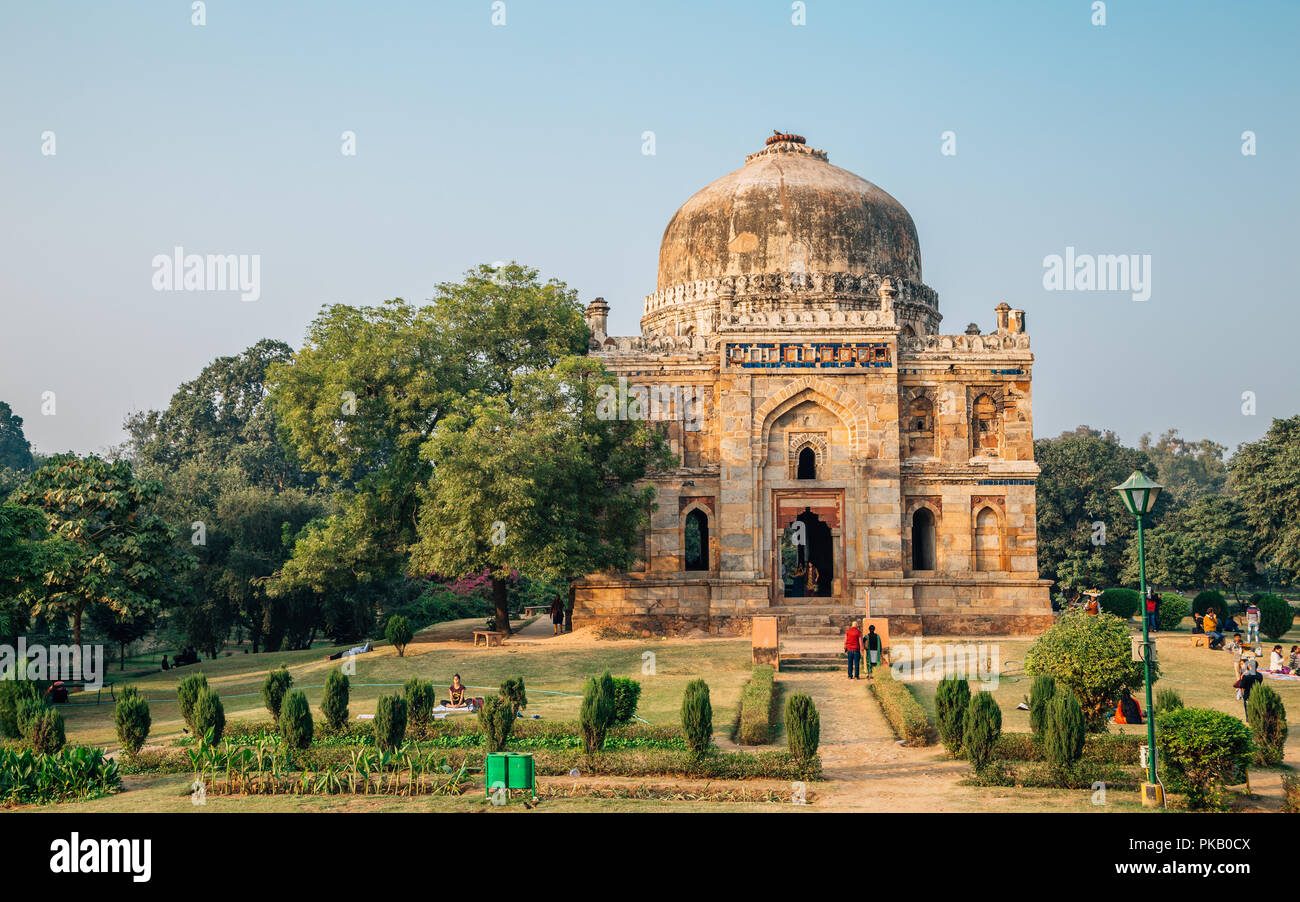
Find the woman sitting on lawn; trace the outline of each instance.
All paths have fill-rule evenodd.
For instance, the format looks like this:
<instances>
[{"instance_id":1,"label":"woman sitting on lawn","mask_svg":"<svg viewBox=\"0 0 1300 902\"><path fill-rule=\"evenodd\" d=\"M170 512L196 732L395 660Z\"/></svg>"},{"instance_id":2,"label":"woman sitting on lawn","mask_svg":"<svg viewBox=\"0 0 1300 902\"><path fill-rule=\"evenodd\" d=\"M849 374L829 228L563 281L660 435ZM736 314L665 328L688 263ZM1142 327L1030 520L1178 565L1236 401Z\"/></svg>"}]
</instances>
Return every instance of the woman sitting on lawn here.
<instances>
[{"instance_id":1,"label":"woman sitting on lawn","mask_svg":"<svg viewBox=\"0 0 1300 902\"><path fill-rule=\"evenodd\" d=\"M1117 706L1114 718L1114 722L1118 724L1143 724L1142 714L1139 704L1133 697L1130 690L1125 689Z\"/></svg>"},{"instance_id":2,"label":"woman sitting on lawn","mask_svg":"<svg viewBox=\"0 0 1300 902\"><path fill-rule=\"evenodd\" d=\"M461 681L460 675L458 673L453 676L452 684L449 688L450 699L447 707L454 708L461 708L468 707L466 696L466 688Z\"/></svg>"},{"instance_id":3,"label":"woman sitting on lawn","mask_svg":"<svg viewBox=\"0 0 1300 902\"><path fill-rule=\"evenodd\" d=\"M1281 645L1275 645L1270 656L1270 671L1274 673L1290 674L1292 670L1285 662Z\"/></svg>"}]
</instances>

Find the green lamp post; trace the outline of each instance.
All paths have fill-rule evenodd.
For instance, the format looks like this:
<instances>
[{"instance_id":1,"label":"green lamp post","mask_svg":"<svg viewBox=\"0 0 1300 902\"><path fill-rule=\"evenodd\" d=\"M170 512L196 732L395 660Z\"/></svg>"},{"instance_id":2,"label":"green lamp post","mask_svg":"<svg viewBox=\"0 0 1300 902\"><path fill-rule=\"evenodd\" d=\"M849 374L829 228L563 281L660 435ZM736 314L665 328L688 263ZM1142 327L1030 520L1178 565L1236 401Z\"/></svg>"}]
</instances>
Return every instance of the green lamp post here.
<instances>
[{"instance_id":1,"label":"green lamp post","mask_svg":"<svg viewBox=\"0 0 1300 902\"><path fill-rule=\"evenodd\" d=\"M1148 751L1148 782L1142 785L1142 801L1145 806L1159 806L1163 804L1163 792L1157 779L1154 716L1152 696L1151 662L1154 650L1149 633L1149 619L1146 615L1145 607L1147 591L1145 572L1143 525L1144 517L1152 511L1162 486L1150 480L1136 469L1125 482L1115 488L1123 500L1126 507L1137 519L1139 560L1139 569L1143 630L1142 655L1145 672L1145 685L1147 717Z\"/></svg>"}]
</instances>

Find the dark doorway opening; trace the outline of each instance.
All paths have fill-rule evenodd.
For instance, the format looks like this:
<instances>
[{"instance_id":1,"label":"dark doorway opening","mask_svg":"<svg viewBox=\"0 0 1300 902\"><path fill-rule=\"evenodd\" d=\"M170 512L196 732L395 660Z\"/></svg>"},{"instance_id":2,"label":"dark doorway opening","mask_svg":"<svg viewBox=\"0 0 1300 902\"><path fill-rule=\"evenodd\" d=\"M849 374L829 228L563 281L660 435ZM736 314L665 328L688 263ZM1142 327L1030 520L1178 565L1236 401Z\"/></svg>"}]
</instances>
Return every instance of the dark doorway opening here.
<instances>
[{"instance_id":1,"label":"dark doorway opening","mask_svg":"<svg viewBox=\"0 0 1300 902\"><path fill-rule=\"evenodd\" d=\"M785 597L831 597L834 577L834 539L830 527L806 507L783 531L781 546L782 577Z\"/></svg>"},{"instance_id":2,"label":"dark doorway opening","mask_svg":"<svg viewBox=\"0 0 1300 902\"><path fill-rule=\"evenodd\" d=\"M690 571L705 571L709 569L708 554L709 541L707 516L697 508L687 515L684 526L684 569Z\"/></svg>"}]
</instances>

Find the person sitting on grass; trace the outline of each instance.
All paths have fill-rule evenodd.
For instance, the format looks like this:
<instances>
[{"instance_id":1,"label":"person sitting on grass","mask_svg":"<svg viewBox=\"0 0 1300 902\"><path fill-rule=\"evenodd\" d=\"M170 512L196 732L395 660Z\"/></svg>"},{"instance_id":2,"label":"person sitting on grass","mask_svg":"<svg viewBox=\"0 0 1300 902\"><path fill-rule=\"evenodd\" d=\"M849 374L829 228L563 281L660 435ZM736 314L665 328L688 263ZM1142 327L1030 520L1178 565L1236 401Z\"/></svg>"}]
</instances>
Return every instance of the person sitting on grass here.
<instances>
[{"instance_id":1,"label":"person sitting on grass","mask_svg":"<svg viewBox=\"0 0 1300 902\"><path fill-rule=\"evenodd\" d=\"M466 696L466 688L461 681L461 677L458 673L454 675L449 691L450 698L445 707L454 708L465 708L470 706Z\"/></svg>"},{"instance_id":2,"label":"person sitting on grass","mask_svg":"<svg viewBox=\"0 0 1300 902\"><path fill-rule=\"evenodd\" d=\"M1289 665L1293 672L1300 671L1300 646L1293 645L1290 651L1289 660Z\"/></svg>"},{"instance_id":3,"label":"person sitting on grass","mask_svg":"<svg viewBox=\"0 0 1300 902\"><path fill-rule=\"evenodd\" d=\"M1134 699L1130 690L1124 689L1115 713L1114 722L1118 724L1143 724L1143 715L1138 702Z\"/></svg>"},{"instance_id":4,"label":"person sitting on grass","mask_svg":"<svg viewBox=\"0 0 1300 902\"><path fill-rule=\"evenodd\" d=\"M1285 663L1281 645L1275 645L1270 655L1270 671L1274 673L1288 674L1292 673L1292 669Z\"/></svg>"},{"instance_id":5,"label":"person sitting on grass","mask_svg":"<svg viewBox=\"0 0 1300 902\"><path fill-rule=\"evenodd\" d=\"M1234 636L1234 637L1232 642L1227 645L1226 650L1240 658L1244 650L1240 632Z\"/></svg>"}]
</instances>

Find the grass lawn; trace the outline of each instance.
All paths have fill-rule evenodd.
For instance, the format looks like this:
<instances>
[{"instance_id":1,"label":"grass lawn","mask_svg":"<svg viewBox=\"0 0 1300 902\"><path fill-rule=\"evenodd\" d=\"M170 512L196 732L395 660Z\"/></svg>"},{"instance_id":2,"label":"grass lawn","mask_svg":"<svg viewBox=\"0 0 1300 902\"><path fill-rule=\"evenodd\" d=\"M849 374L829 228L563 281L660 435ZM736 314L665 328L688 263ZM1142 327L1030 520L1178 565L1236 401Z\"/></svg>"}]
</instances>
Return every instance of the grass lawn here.
<instances>
[{"instance_id":1,"label":"grass lawn","mask_svg":"<svg viewBox=\"0 0 1300 902\"><path fill-rule=\"evenodd\" d=\"M728 736L741 688L750 673L750 645L747 639L656 640L646 639L595 641L574 636L529 644L508 644L496 649L474 648L462 640L482 624L480 619L440 623L420 633L401 658L387 643L356 659L356 674L351 677L350 716L374 712L377 697L399 691L411 676L432 680L443 694L455 672L479 696L495 695L502 680L523 676L530 697L526 714L553 720L577 720L584 680L604 672L636 678L643 686L637 715L654 724L678 724L682 696L687 682L699 676L709 683L718 737ZM316 717L328 670L341 662L325 660L325 655L338 647L321 645L310 650L256 654L239 653L168 672L109 673L109 680L137 684L149 698L152 720L150 744L181 736L184 727L175 700L176 683L192 673L202 672L222 698L228 720L270 718L259 693L267 671L284 664L294 676L294 689L304 689ZM116 748L112 706L105 691L103 704L72 704L61 707L69 743ZM653 653L654 673L643 673L644 653Z\"/></svg>"}]
</instances>

